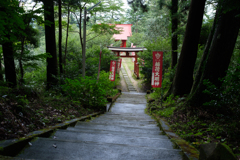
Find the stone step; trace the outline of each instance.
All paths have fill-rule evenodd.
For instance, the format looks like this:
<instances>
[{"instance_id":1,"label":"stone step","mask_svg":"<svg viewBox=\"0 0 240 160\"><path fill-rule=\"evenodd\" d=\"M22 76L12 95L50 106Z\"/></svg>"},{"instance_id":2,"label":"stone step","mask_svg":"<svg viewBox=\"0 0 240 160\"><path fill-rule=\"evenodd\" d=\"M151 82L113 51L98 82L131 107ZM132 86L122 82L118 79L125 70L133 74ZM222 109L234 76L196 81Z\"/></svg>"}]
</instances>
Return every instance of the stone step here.
<instances>
[{"instance_id":1,"label":"stone step","mask_svg":"<svg viewBox=\"0 0 240 160\"><path fill-rule=\"evenodd\" d=\"M32 142L32 146L25 149L22 153L17 156L21 158L34 159L38 159L49 160L47 159L56 160L89 160L93 159L100 160L121 160L125 159L134 160L144 160L142 159L149 160L157 159L166 160L177 160L182 159L181 151L177 149L163 149L159 148L139 147L120 144L103 143L76 141L64 140L60 140L45 138L38 138ZM53 147L54 144L57 147Z\"/></svg>"},{"instance_id":2,"label":"stone step","mask_svg":"<svg viewBox=\"0 0 240 160\"><path fill-rule=\"evenodd\" d=\"M111 116L109 115L107 116L102 115L98 117L90 121L90 122L94 122L96 120L98 121L103 120L114 122L129 123L137 123L152 124L157 124L157 122L153 119L150 118L150 117L146 119L147 118L143 118L139 116L137 117L136 115L135 117L131 116L127 117L129 116L120 116L122 115Z\"/></svg>"},{"instance_id":3,"label":"stone step","mask_svg":"<svg viewBox=\"0 0 240 160\"><path fill-rule=\"evenodd\" d=\"M146 104L147 103L145 99L137 100L130 100L132 99L128 100L130 99L125 100L119 99L115 102L120 103L126 103L139 104Z\"/></svg>"},{"instance_id":4,"label":"stone step","mask_svg":"<svg viewBox=\"0 0 240 160\"><path fill-rule=\"evenodd\" d=\"M128 85L132 85L132 83L129 79L125 79L125 80Z\"/></svg>"},{"instance_id":5,"label":"stone step","mask_svg":"<svg viewBox=\"0 0 240 160\"><path fill-rule=\"evenodd\" d=\"M145 113L144 108L140 108L140 106L139 107L138 109L138 106L134 107L134 104L135 105L143 105L141 104L136 104L120 103L115 103L115 105L119 105L123 104L121 105L126 105L126 106L121 108L119 107L112 107L110 110L111 113L122 113L120 114L127 113L125 114L129 113L136 114L144 115ZM131 106L135 108L134 109L129 107L128 106Z\"/></svg>"},{"instance_id":6,"label":"stone step","mask_svg":"<svg viewBox=\"0 0 240 160\"><path fill-rule=\"evenodd\" d=\"M103 117L104 117L111 120L112 119L116 119L116 120L118 119L123 120L121 119L127 120L131 120L146 121L153 121L155 120L150 117L152 116L146 115L141 115L125 114L116 114L109 112L108 112L104 114L99 116L100 118Z\"/></svg>"},{"instance_id":7,"label":"stone step","mask_svg":"<svg viewBox=\"0 0 240 160\"><path fill-rule=\"evenodd\" d=\"M133 135L118 134L114 134L110 133L106 134L95 132L88 133L78 132L67 130L58 130L54 135L56 139L61 140L66 140L83 141L92 142L107 143L120 144L124 144L132 146L145 147L158 148L173 149L174 146L170 139L166 139L165 137L167 136L162 135L157 138L141 137L137 137Z\"/></svg>"},{"instance_id":8,"label":"stone step","mask_svg":"<svg viewBox=\"0 0 240 160\"><path fill-rule=\"evenodd\" d=\"M125 121L119 121L121 120L117 121L109 121L109 119L95 119L90 122L91 123L96 123L101 124L112 125L123 126L130 127L134 127L141 128L139 127L146 129L152 128L156 128L157 126L157 124L153 122L152 121L152 125L151 122L144 122L146 123L142 122L132 121L133 122L129 121L131 122L127 121L129 122Z\"/></svg>"},{"instance_id":9,"label":"stone step","mask_svg":"<svg viewBox=\"0 0 240 160\"><path fill-rule=\"evenodd\" d=\"M132 86L128 86L128 89L136 89Z\"/></svg>"},{"instance_id":10,"label":"stone step","mask_svg":"<svg viewBox=\"0 0 240 160\"><path fill-rule=\"evenodd\" d=\"M133 89L129 89L130 92L136 92L138 90Z\"/></svg>"},{"instance_id":11,"label":"stone step","mask_svg":"<svg viewBox=\"0 0 240 160\"><path fill-rule=\"evenodd\" d=\"M139 128L140 127L144 129L148 129L157 127L157 125L155 124L150 124L136 123L128 123L116 122L102 121L96 120L92 122L96 123L103 124L103 123L107 125L115 125L120 126L131 127L135 127ZM92 123L91 121L90 123Z\"/></svg>"},{"instance_id":12,"label":"stone step","mask_svg":"<svg viewBox=\"0 0 240 160\"><path fill-rule=\"evenodd\" d=\"M121 98L129 98L138 99L142 99L146 100L145 95L131 95L123 93L118 99Z\"/></svg>"},{"instance_id":13,"label":"stone step","mask_svg":"<svg viewBox=\"0 0 240 160\"><path fill-rule=\"evenodd\" d=\"M136 133L154 134L161 134L161 132L159 128L158 127L154 128L148 127L150 128L146 128L139 126L130 127L128 126L115 125L105 124L93 123L83 122L78 122L75 126L75 128L86 129L103 130L108 131L106 130L112 131L116 131Z\"/></svg>"},{"instance_id":14,"label":"stone step","mask_svg":"<svg viewBox=\"0 0 240 160\"><path fill-rule=\"evenodd\" d=\"M138 95L146 95L146 93L132 92L134 93L126 92L122 92L123 94L127 94L131 96Z\"/></svg>"},{"instance_id":15,"label":"stone step","mask_svg":"<svg viewBox=\"0 0 240 160\"><path fill-rule=\"evenodd\" d=\"M65 130L68 131L72 131L82 133L97 133L106 134L123 135L129 136L142 137L155 138L159 138L159 136L163 136L163 132L162 131L155 133L151 134L145 133L136 132L138 133L128 132L117 131L105 130L98 130L94 129L82 128L69 127ZM166 139L168 139L167 136L166 137L165 135Z\"/></svg>"},{"instance_id":16,"label":"stone step","mask_svg":"<svg viewBox=\"0 0 240 160\"><path fill-rule=\"evenodd\" d=\"M119 98L115 101L118 103L133 103L134 104L138 103L142 103L146 104L147 102L145 98L143 99L129 98Z\"/></svg>"},{"instance_id":17,"label":"stone step","mask_svg":"<svg viewBox=\"0 0 240 160\"><path fill-rule=\"evenodd\" d=\"M130 103L126 104L122 103L116 103L118 102L114 103L114 107L111 108L114 109L120 109L124 110L127 109L131 109L132 111L137 110L143 110L143 112L146 107L146 104L136 104ZM128 113L132 113L134 112L130 112Z\"/></svg>"}]
</instances>

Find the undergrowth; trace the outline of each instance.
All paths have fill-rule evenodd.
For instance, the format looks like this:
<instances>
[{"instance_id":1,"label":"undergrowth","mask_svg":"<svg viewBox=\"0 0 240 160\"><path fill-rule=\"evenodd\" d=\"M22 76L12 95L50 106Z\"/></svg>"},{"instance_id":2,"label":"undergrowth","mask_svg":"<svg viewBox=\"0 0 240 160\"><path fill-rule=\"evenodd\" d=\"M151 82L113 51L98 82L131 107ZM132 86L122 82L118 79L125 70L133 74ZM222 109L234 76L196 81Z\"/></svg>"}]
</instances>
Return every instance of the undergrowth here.
<instances>
[{"instance_id":1,"label":"undergrowth","mask_svg":"<svg viewBox=\"0 0 240 160\"><path fill-rule=\"evenodd\" d=\"M0 86L0 140L4 140L8 139L24 137L26 135L30 132L48 127L62 122L89 114L94 112L105 111L108 96L112 96L118 92L118 90L113 88L118 84L110 82L108 78L110 76L105 72L101 72L100 78L98 82L94 77L85 77L85 79L79 77L78 79L66 79L65 84L60 85L54 89L46 91L47 90L36 88L35 90L30 86L23 86L17 89L12 89L4 86Z\"/></svg>"},{"instance_id":2,"label":"undergrowth","mask_svg":"<svg viewBox=\"0 0 240 160\"><path fill-rule=\"evenodd\" d=\"M215 108L213 113L212 107L208 104L212 104L213 102L206 103L204 107L194 108L185 103L186 97L175 97L171 95L161 104L161 93L159 89L153 93L148 96L149 100L148 110L150 113L154 113L158 116L166 118L171 126L172 129L181 137L189 142L194 146L199 149L199 144L212 143L218 143L220 142L228 145L232 149L234 153L238 156L240 155L240 141L239 137L240 133L240 120L239 118L238 109L236 109L236 105L232 106L224 105L225 109L232 110L236 111L234 115L233 112L227 112L223 113L221 107L220 110ZM212 101L218 100L221 105L224 101L229 102L230 101L226 99L227 95L221 95L225 98L220 102L219 99L212 99ZM220 90L209 93L216 93L220 94ZM221 92L221 94L229 94L226 92ZM233 89L230 89L231 93L234 93ZM210 86L210 89L215 87ZM228 82L228 87L230 85ZM236 83L233 84L236 85Z\"/></svg>"}]
</instances>

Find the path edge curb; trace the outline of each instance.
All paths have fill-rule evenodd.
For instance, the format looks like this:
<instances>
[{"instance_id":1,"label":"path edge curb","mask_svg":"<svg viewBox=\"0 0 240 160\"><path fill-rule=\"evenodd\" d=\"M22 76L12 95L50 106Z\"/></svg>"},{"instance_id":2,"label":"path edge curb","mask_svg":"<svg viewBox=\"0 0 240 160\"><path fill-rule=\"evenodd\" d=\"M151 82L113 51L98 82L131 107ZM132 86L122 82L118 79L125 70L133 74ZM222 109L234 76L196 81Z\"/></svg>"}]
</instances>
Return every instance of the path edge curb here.
<instances>
[{"instance_id":1,"label":"path edge curb","mask_svg":"<svg viewBox=\"0 0 240 160\"><path fill-rule=\"evenodd\" d=\"M176 144L178 148L180 148L185 155L188 160L198 160L199 158L199 151L188 142L183 139L174 132L170 127L170 125L165 118L159 117L154 114L151 115L157 120L160 125L161 130L166 134L171 141Z\"/></svg>"},{"instance_id":2,"label":"path edge curb","mask_svg":"<svg viewBox=\"0 0 240 160\"><path fill-rule=\"evenodd\" d=\"M158 122L160 128L163 132L163 133L167 135L170 140L179 148L180 148L185 156L184 158L188 160L198 160L199 158L199 151L188 142L183 139L174 132L175 131L171 129L170 125L165 118L157 116L156 114L147 112ZM148 96L146 96L148 104Z\"/></svg>"},{"instance_id":3,"label":"path edge curb","mask_svg":"<svg viewBox=\"0 0 240 160\"><path fill-rule=\"evenodd\" d=\"M35 131L31 132L27 135L24 137L17 139L13 139L0 141L0 160L2 156L14 156L18 154L26 145L28 145L30 144L28 143L36 137L47 137L57 129L63 129L68 127L69 126L75 125L78 121L82 121L88 119L92 117L97 116L104 113L105 112L96 112L91 114L70 120L68 120L62 123L57 124L54 126L50 126L50 127Z\"/></svg>"},{"instance_id":4,"label":"path edge curb","mask_svg":"<svg viewBox=\"0 0 240 160\"><path fill-rule=\"evenodd\" d=\"M122 92L119 92L119 93L115 95L112 99L112 101L111 101L107 110L108 113L111 109L114 103L119 96L122 95Z\"/></svg>"}]
</instances>

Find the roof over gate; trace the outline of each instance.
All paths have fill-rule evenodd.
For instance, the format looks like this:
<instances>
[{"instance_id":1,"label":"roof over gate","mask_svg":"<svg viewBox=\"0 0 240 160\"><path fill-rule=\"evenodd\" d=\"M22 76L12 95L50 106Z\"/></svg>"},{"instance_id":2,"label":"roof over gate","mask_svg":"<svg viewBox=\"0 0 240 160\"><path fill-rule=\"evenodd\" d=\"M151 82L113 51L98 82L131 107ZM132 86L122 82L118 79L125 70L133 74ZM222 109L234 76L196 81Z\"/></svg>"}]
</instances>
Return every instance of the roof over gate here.
<instances>
[{"instance_id":1,"label":"roof over gate","mask_svg":"<svg viewBox=\"0 0 240 160\"><path fill-rule=\"evenodd\" d=\"M115 52L137 52L147 50L146 48L140 47L133 48L121 47L112 47L108 46L107 48L112 51Z\"/></svg>"},{"instance_id":2,"label":"roof over gate","mask_svg":"<svg viewBox=\"0 0 240 160\"><path fill-rule=\"evenodd\" d=\"M120 34L114 34L113 37L115 40L127 40L128 38L128 37L132 36L132 32L131 28L132 24L116 24L116 28L120 30L122 30Z\"/></svg>"}]
</instances>

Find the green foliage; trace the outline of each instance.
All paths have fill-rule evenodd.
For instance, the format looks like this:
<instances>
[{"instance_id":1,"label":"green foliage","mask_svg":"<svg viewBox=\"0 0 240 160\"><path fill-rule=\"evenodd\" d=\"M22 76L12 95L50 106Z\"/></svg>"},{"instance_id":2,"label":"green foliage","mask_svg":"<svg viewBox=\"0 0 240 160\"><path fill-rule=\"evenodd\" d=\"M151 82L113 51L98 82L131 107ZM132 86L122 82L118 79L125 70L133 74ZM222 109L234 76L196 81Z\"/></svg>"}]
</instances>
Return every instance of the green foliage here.
<instances>
[{"instance_id":1,"label":"green foliage","mask_svg":"<svg viewBox=\"0 0 240 160\"><path fill-rule=\"evenodd\" d=\"M32 87L33 88L38 91L43 91L45 87L46 81L46 66L43 66L39 67L39 69L32 70L25 73L25 82L26 86Z\"/></svg>"},{"instance_id":2,"label":"green foliage","mask_svg":"<svg viewBox=\"0 0 240 160\"><path fill-rule=\"evenodd\" d=\"M208 36L211 30L213 22L213 19L208 19L207 21L203 23L201 30L199 41L199 44L204 46L207 42Z\"/></svg>"},{"instance_id":3,"label":"green foliage","mask_svg":"<svg viewBox=\"0 0 240 160\"><path fill-rule=\"evenodd\" d=\"M202 84L206 85L207 89L203 92L210 96L211 100L210 102L207 102L203 105L218 107L229 107L229 109L236 110L238 110L239 112L240 106L240 89L239 91L240 85L240 81L239 83L240 75L240 61L239 59L238 64L235 68L230 67L225 78L224 78L219 81L222 81L222 86L219 88L217 87L208 80L204 80L204 83Z\"/></svg>"},{"instance_id":4,"label":"green foliage","mask_svg":"<svg viewBox=\"0 0 240 160\"><path fill-rule=\"evenodd\" d=\"M163 88L153 88L152 91L153 89L153 93L150 94L151 98L156 100L157 99L161 99L162 97L162 90L161 89Z\"/></svg>"},{"instance_id":5,"label":"green foliage","mask_svg":"<svg viewBox=\"0 0 240 160\"><path fill-rule=\"evenodd\" d=\"M134 33L130 38L129 36L127 43L127 47L131 47L131 43L133 43L133 45L139 47L143 47L145 42L146 38L144 34L145 33Z\"/></svg>"},{"instance_id":6,"label":"green foliage","mask_svg":"<svg viewBox=\"0 0 240 160\"><path fill-rule=\"evenodd\" d=\"M10 94L10 93L12 89L8 87L4 86L0 86L0 97L4 96L4 97Z\"/></svg>"},{"instance_id":7,"label":"green foliage","mask_svg":"<svg viewBox=\"0 0 240 160\"><path fill-rule=\"evenodd\" d=\"M147 51L141 52L138 53L139 57L140 58L144 60L144 65L142 60L142 63L141 61L139 62L143 64L140 67L142 68L141 73L144 77L144 80L148 83L152 82L151 81L152 67L152 52L155 51L161 51L165 52L162 54L164 55L163 60L163 74L167 68L169 68L171 60L171 55L169 51L171 50L170 39L167 39L160 37L153 41L146 41L144 47L147 48Z\"/></svg>"},{"instance_id":8,"label":"green foliage","mask_svg":"<svg viewBox=\"0 0 240 160\"><path fill-rule=\"evenodd\" d=\"M16 39L17 39L15 34L16 34L27 35L21 30L25 28L22 18L19 18L19 14L23 13L23 9L17 6L19 2L16 0L6 0L0 2L1 9L0 12L0 37L1 35L0 43L3 43L9 41L16 41Z\"/></svg>"},{"instance_id":9,"label":"green foliage","mask_svg":"<svg viewBox=\"0 0 240 160\"><path fill-rule=\"evenodd\" d=\"M92 31L96 32L94 33L104 34L102 33L107 34L107 33L109 34L113 34L111 35L115 34L119 34L122 30L118 30L114 28L116 27L115 25L111 25L103 23L99 24L101 25L97 24L92 26Z\"/></svg>"},{"instance_id":10,"label":"green foliage","mask_svg":"<svg viewBox=\"0 0 240 160\"><path fill-rule=\"evenodd\" d=\"M91 49L90 47L87 51L86 70L86 75L89 76L96 74L97 74L98 70L98 67L100 55L100 46L94 45L93 45ZM102 49L101 58L101 72L102 70L106 72L108 72L109 71L110 63L111 60L117 60L118 58L106 48L104 48Z\"/></svg>"},{"instance_id":11,"label":"green foliage","mask_svg":"<svg viewBox=\"0 0 240 160\"><path fill-rule=\"evenodd\" d=\"M176 96L175 98L173 94L169 95L171 96L168 96L166 100L162 102L166 104L164 105L169 105L167 106L171 105L175 105L176 103L175 104L175 99L177 99L180 97Z\"/></svg>"},{"instance_id":12,"label":"green foliage","mask_svg":"<svg viewBox=\"0 0 240 160\"><path fill-rule=\"evenodd\" d=\"M83 79L81 76L76 79L70 79L66 78L65 83L66 84L62 85L63 91L65 91L68 97L70 97L72 100L79 101L81 105L87 108L93 108L97 109L101 108L106 105L106 97L109 91L113 90L114 83L110 81L109 80L109 76L107 72L102 71L100 75L100 78L98 83L97 84L97 80L87 76Z\"/></svg>"},{"instance_id":13,"label":"green foliage","mask_svg":"<svg viewBox=\"0 0 240 160\"><path fill-rule=\"evenodd\" d=\"M163 92L164 95L167 91L168 92L169 89L172 83L172 81L175 75L176 67L176 65L174 69L173 68L172 70L170 66L169 68L165 70L162 84Z\"/></svg>"},{"instance_id":14,"label":"green foliage","mask_svg":"<svg viewBox=\"0 0 240 160\"><path fill-rule=\"evenodd\" d=\"M166 108L162 110L157 111L156 114L163 117L168 117L172 116L174 111L176 108L177 107L169 107L167 108Z\"/></svg>"}]
</instances>

